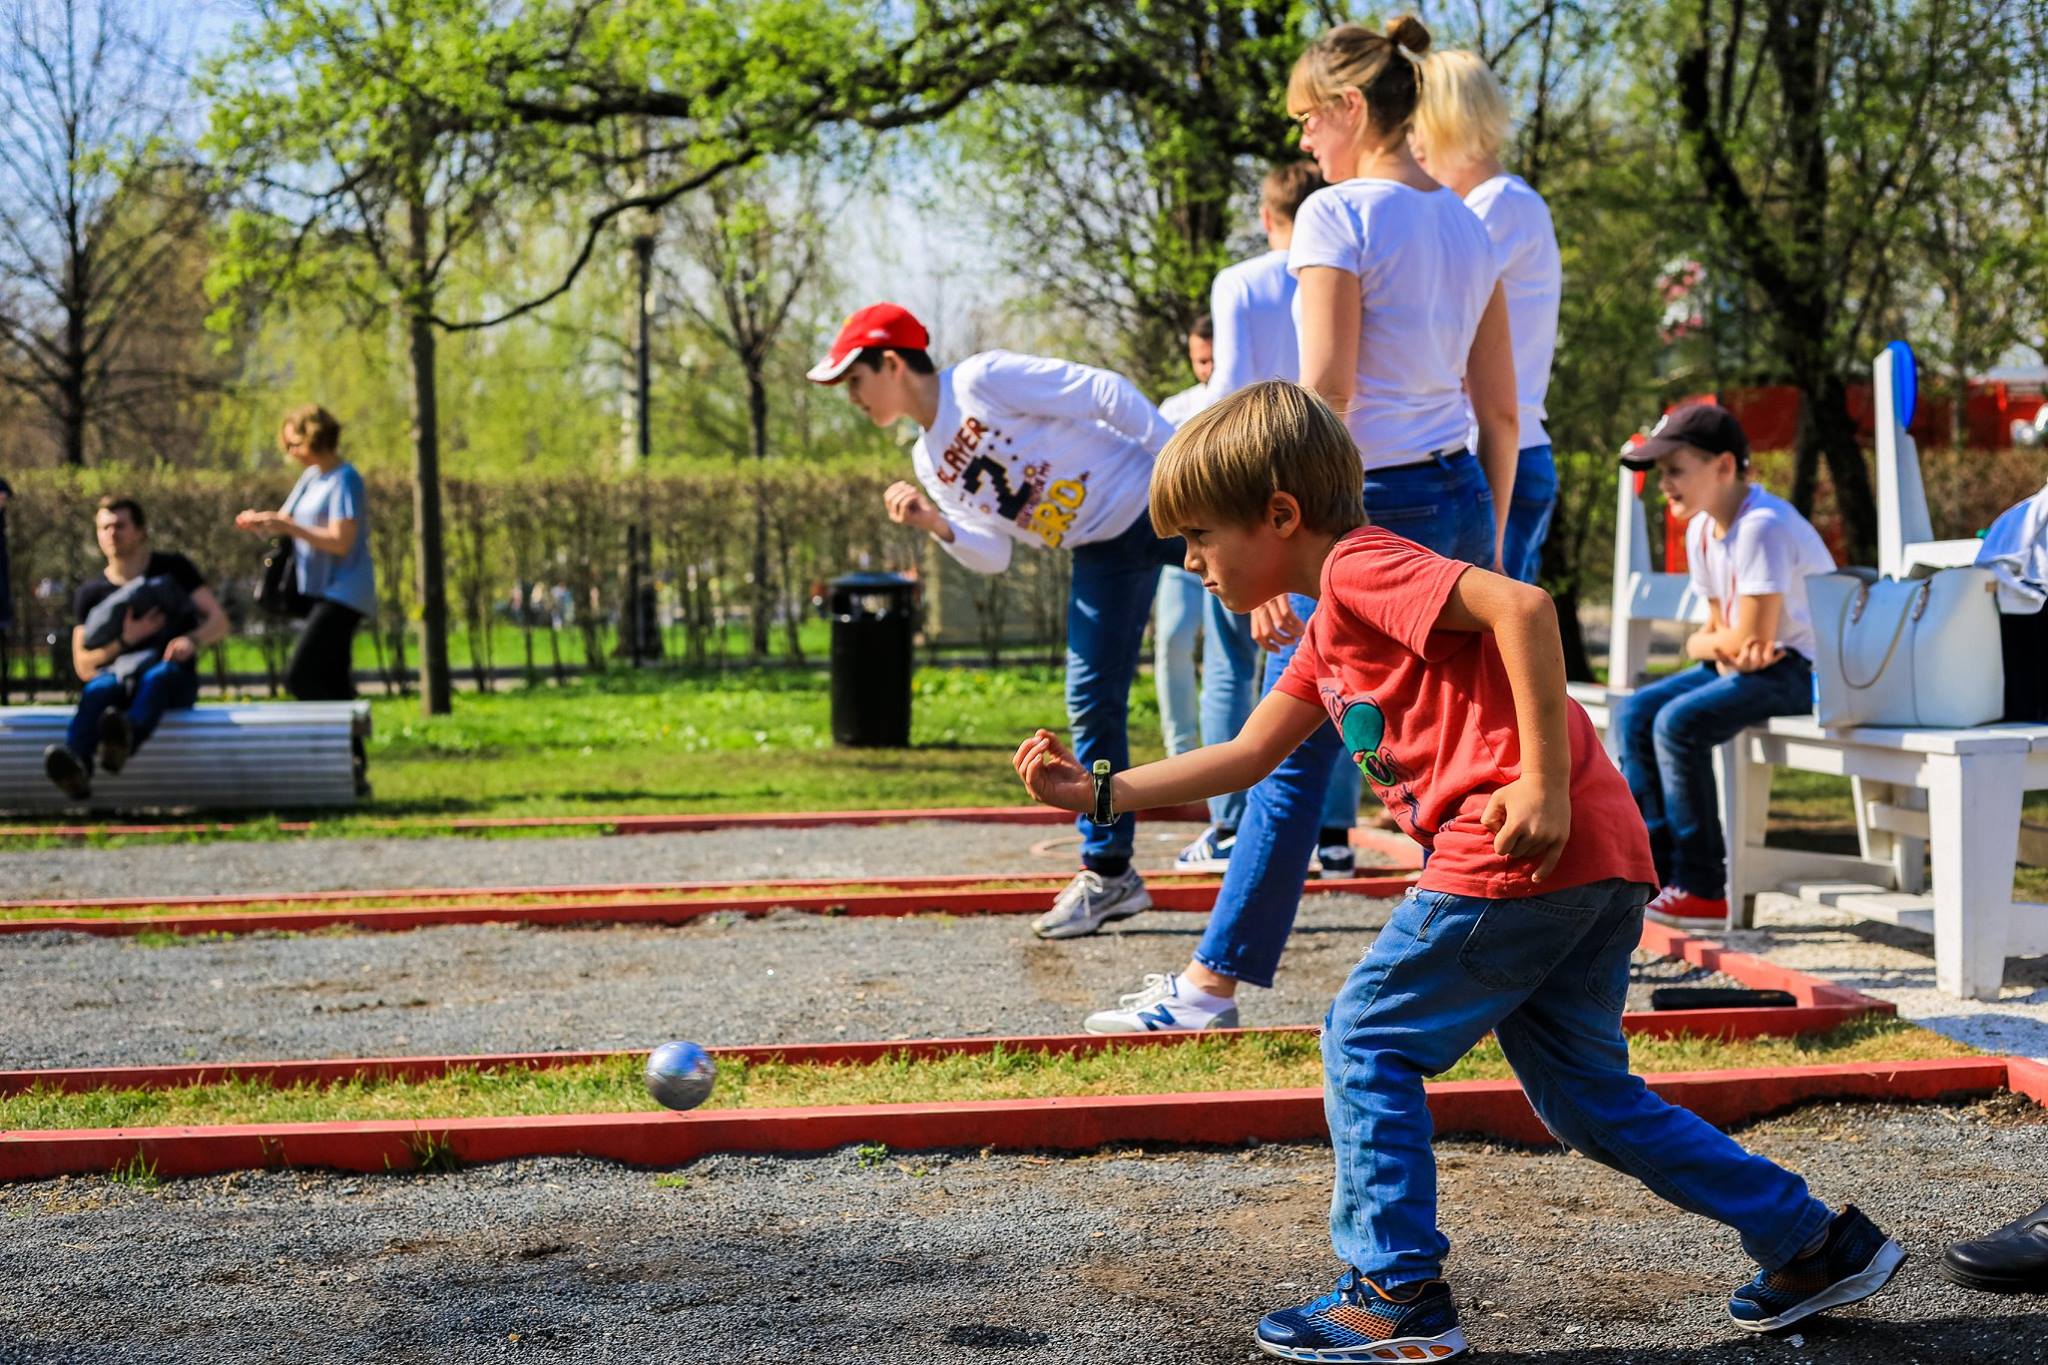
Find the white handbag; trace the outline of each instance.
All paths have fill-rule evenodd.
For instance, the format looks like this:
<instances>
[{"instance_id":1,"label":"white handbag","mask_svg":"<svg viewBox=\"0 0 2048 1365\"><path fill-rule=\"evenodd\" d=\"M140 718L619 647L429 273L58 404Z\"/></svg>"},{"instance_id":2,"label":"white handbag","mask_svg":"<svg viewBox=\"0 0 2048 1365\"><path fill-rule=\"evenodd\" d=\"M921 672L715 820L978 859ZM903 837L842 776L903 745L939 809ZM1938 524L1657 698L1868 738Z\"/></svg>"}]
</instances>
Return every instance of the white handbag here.
<instances>
[{"instance_id":1,"label":"white handbag","mask_svg":"<svg viewBox=\"0 0 2048 1365\"><path fill-rule=\"evenodd\" d=\"M1805 580L1819 654L1815 661L1817 720L1823 727L1881 726L1963 728L1998 721L2004 708L2004 680L1994 574L1982 568L1948 568L1915 580L1875 579L1853 573L1818 574Z\"/></svg>"}]
</instances>

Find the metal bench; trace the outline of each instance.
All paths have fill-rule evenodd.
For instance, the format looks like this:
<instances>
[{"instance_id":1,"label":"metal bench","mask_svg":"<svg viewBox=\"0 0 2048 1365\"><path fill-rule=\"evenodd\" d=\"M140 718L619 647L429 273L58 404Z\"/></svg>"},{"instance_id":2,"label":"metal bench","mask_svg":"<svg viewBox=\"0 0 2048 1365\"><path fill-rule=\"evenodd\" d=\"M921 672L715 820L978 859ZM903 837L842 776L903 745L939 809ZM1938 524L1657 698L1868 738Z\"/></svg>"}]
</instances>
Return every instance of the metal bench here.
<instances>
[{"instance_id":1,"label":"metal bench","mask_svg":"<svg viewBox=\"0 0 2048 1365\"><path fill-rule=\"evenodd\" d=\"M48 781L42 768L45 746L63 741L75 709L64 706L0 707L0 810L11 813L201 809L279 809L352 806L369 791L363 773L363 745L371 726L367 701L201 705L167 713L154 734L118 775L95 773L91 799L74 803Z\"/></svg>"}]
</instances>

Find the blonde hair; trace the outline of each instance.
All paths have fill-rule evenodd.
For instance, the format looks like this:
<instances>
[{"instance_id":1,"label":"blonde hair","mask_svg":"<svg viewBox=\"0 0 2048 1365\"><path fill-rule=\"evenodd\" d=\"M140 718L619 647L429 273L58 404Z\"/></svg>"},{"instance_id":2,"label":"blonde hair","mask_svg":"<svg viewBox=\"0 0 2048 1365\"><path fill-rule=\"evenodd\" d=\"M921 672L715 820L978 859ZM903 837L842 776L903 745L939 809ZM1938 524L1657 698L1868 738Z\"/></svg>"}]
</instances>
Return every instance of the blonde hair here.
<instances>
[{"instance_id":1,"label":"blonde hair","mask_svg":"<svg viewBox=\"0 0 2048 1365\"><path fill-rule=\"evenodd\" d=\"M1507 96L1498 79L1480 56L1470 51L1450 50L1430 53L1422 62L1422 92L1414 123L1432 156L1446 154L1471 159L1496 157L1509 132L1511 119Z\"/></svg>"},{"instance_id":2,"label":"blonde hair","mask_svg":"<svg viewBox=\"0 0 2048 1365\"><path fill-rule=\"evenodd\" d=\"M1364 101L1370 128L1386 141L1404 135L1416 108L1422 76L1418 59L1428 50L1431 35L1416 17L1404 14L1389 21L1383 34L1353 23L1342 24L1313 41L1293 66L1286 92L1289 115L1297 118L1339 99L1347 89L1358 89Z\"/></svg>"},{"instance_id":3,"label":"blonde hair","mask_svg":"<svg viewBox=\"0 0 2048 1365\"><path fill-rule=\"evenodd\" d=\"M1242 389L1205 408L1180 428L1157 457L1149 486L1152 525L1164 536L1214 524L1246 525L1263 517L1273 493L1286 492L1298 502L1306 528L1338 536L1363 524L1362 468L1356 447L1344 425L1318 397L1293 382L1266 381Z\"/></svg>"},{"instance_id":4,"label":"blonde hair","mask_svg":"<svg viewBox=\"0 0 2048 1365\"><path fill-rule=\"evenodd\" d=\"M337 419L321 406L309 403L291 409L281 421L279 431L280 444L295 438L304 438L309 450L317 455L336 454L342 428Z\"/></svg>"}]
</instances>

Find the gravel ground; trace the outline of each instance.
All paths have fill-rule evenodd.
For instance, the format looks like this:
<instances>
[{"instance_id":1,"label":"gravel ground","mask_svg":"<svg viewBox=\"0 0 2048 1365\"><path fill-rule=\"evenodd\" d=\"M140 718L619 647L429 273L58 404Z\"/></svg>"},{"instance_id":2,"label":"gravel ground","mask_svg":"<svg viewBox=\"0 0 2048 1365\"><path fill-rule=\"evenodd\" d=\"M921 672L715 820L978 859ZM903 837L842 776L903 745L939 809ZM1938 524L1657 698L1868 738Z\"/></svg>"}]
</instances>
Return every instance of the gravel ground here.
<instances>
[{"instance_id":1,"label":"gravel ground","mask_svg":"<svg viewBox=\"0 0 2048 1365\"><path fill-rule=\"evenodd\" d=\"M6 899L201 895L243 891L413 888L842 876L1069 871L1078 865L1078 839L1071 826L924 822L904 825L722 830L687 834L565 837L319 838L69 848L0 852L0 886ZM1164 867L1202 829L1198 824L1154 823L1139 827L1139 866ZM1359 863L1378 861L1374 853L1360 849Z\"/></svg>"},{"instance_id":2,"label":"gravel ground","mask_svg":"<svg viewBox=\"0 0 2048 1365\"><path fill-rule=\"evenodd\" d=\"M0 1363L367 1361L963 1362L1217 1365L1254 1358L1248 1334L1259 1313L1321 1292L1333 1274L1324 1231L1329 1172L1326 1146L1292 1145L1060 1158L1002 1155L706 1159L678 1178L576 1159L519 1162L425 1177L269 1173L141 1188L91 1178L0 1188ZM1592 1161L1452 1140L1439 1143L1442 1207L1466 1332L1486 1358L1579 1365L1834 1365L1844 1362L2048 1361L2048 1298L1972 1295L1933 1273L1940 1246L2033 1207L2048 1160L2048 1114L2006 1098L1967 1109L1813 1106L1751 1128L1744 1141L1802 1171L1831 1204L1854 1199L1904 1242L1912 1259L1882 1296L1777 1340L1748 1337L1726 1323L1721 1302L1751 1271L1730 1233L1677 1212Z\"/></svg>"},{"instance_id":3,"label":"gravel ground","mask_svg":"<svg viewBox=\"0 0 2048 1365\"><path fill-rule=\"evenodd\" d=\"M1786 894L1766 893L1757 897L1758 928L1725 936L1730 945L1789 967L1815 974L1895 1004L1902 1017L1983 1050L2048 1059L2048 958L2008 959L2003 989L1997 1001L1961 1000L1936 988L1932 936L1835 910L1816 907Z\"/></svg>"},{"instance_id":4,"label":"gravel ground","mask_svg":"<svg viewBox=\"0 0 2048 1365\"><path fill-rule=\"evenodd\" d=\"M107 1065L410 1053L455 1053L647 1046L671 1036L727 1044L1077 1031L1085 1014L1138 987L1145 972L1176 970L1186 962L1207 917L1166 911L1140 915L1089 938L1050 944L1031 936L1024 916L837 918L782 911L758 920L724 914L672 928L528 929L502 925L459 926L398 933L246 937L146 947L134 940L51 933L0 937L0 998L35 1001L0 1036L0 1067ZM1389 911L1387 901L1321 895L1305 901L1276 989L1244 993L1243 1023L1260 1025L1315 1023ZM1648 986L1675 981L1730 984L1665 959L1645 959L1634 1004L1646 1008Z\"/></svg>"}]
</instances>

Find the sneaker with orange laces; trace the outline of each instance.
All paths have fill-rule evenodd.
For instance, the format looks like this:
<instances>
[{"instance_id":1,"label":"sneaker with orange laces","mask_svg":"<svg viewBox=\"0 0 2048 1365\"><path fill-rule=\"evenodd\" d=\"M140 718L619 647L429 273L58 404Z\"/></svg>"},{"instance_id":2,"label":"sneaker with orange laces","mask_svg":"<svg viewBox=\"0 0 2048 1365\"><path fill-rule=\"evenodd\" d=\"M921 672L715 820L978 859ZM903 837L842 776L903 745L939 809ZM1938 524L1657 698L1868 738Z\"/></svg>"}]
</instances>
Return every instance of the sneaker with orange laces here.
<instances>
[{"instance_id":1,"label":"sneaker with orange laces","mask_svg":"<svg viewBox=\"0 0 2048 1365\"><path fill-rule=\"evenodd\" d=\"M1665 887L1645 906L1645 917L1661 924L1681 928L1718 927L1726 922L1729 906L1725 899L1711 899L1694 895L1675 885Z\"/></svg>"},{"instance_id":2,"label":"sneaker with orange laces","mask_svg":"<svg viewBox=\"0 0 2048 1365\"><path fill-rule=\"evenodd\" d=\"M1334 1291L1304 1304L1270 1313L1257 1325L1256 1342L1266 1354L1288 1360L1314 1362L1435 1362L1461 1354L1467 1349L1454 1301L1444 1280L1432 1280L1387 1291L1354 1270L1347 1270Z\"/></svg>"}]
</instances>

